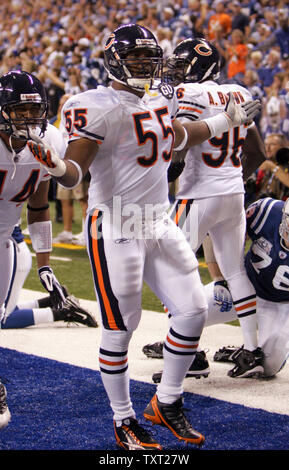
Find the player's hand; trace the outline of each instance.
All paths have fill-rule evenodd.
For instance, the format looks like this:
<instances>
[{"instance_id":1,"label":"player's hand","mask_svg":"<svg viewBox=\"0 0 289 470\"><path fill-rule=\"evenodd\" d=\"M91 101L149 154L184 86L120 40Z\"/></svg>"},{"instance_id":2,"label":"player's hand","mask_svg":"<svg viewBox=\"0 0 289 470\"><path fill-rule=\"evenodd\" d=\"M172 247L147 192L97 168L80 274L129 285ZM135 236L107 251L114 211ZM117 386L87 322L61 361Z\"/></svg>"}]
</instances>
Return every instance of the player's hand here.
<instances>
[{"instance_id":1,"label":"player's hand","mask_svg":"<svg viewBox=\"0 0 289 470\"><path fill-rule=\"evenodd\" d=\"M38 274L41 282L44 288L49 292L51 300L52 307L57 309L61 308L66 299L65 294L59 282L54 274L52 269L48 266L44 266L38 269Z\"/></svg>"},{"instance_id":2,"label":"player's hand","mask_svg":"<svg viewBox=\"0 0 289 470\"><path fill-rule=\"evenodd\" d=\"M178 162L171 162L167 173L168 177L168 181L169 183L175 181L181 174L185 166L185 162L184 161L180 161Z\"/></svg>"},{"instance_id":3,"label":"player's hand","mask_svg":"<svg viewBox=\"0 0 289 470\"><path fill-rule=\"evenodd\" d=\"M214 297L215 303L221 307L220 310L222 312L226 312L231 310L233 304L231 294L228 287L227 283L224 279L220 281L216 281L214 284Z\"/></svg>"},{"instance_id":4,"label":"player's hand","mask_svg":"<svg viewBox=\"0 0 289 470\"><path fill-rule=\"evenodd\" d=\"M240 105L235 103L234 95L231 91L229 94L229 99L226 105L225 110L225 115L229 123L230 128L239 126L243 124L248 124L260 113L261 109L261 104L260 100L248 101Z\"/></svg>"},{"instance_id":5,"label":"player's hand","mask_svg":"<svg viewBox=\"0 0 289 470\"><path fill-rule=\"evenodd\" d=\"M30 132L30 138L27 143L29 149L37 161L46 167L48 171L51 175L56 177L60 177L64 175L66 171L66 166L63 160L61 160L51 148L46 144L43 141L40 137Z\"/></svg>"}]
</instances>

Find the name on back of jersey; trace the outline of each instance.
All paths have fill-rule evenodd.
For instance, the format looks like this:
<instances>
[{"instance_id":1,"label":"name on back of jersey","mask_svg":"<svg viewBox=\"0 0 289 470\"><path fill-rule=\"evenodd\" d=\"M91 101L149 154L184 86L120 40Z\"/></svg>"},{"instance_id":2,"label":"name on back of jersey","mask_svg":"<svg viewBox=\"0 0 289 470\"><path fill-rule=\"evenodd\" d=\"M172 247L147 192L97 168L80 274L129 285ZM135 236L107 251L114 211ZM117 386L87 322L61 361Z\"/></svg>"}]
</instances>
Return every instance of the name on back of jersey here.
<instances>
[{"instance_id":1,"label":"name on back of jersey","mask_svg":"<svg viewBox=\"0 0 289 470\"><path fill-rule=\"evenodd\" d=\"M224 93L221 91L211 92L213 91L207 91L208 100L210 106L225 106L229 98L229 95ZM233 91L234 99L237 104L241 104L245 102L245 100L241 92L242 91Z\"/></svg>"}]
</instances>

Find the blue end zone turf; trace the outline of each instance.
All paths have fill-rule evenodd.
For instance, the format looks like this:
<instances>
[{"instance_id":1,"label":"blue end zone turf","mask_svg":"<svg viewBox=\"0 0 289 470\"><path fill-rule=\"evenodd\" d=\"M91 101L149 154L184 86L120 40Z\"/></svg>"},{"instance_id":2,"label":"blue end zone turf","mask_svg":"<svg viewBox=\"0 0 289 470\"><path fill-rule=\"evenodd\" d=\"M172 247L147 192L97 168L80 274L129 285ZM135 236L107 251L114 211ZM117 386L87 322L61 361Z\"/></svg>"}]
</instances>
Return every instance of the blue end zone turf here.
<instances>
[{"instance_id":1,"label":"blue end zone turf","mask_svg":"<svg viewBox=\"0 0 289 470\"><path fill-rule=\"evenodd\" d=\"M22 353L4 348L0 348L0 376L5 379L8 396L8 402L12 417L9 426L0 432L0 450L117 450L112 427L112 413L102 385L99 371L73 366L63 363ZM184 393L186 413L195 428L206 436L206 441L202 450L288 450L289 422L288 416L251 408L195 394ZM166 429L146 423L141 414L155 392L155 385L131 380L131 396L139 421L150 429L155 437L163 446L165 450L186 451L194 447L188 447L181 443Z\"/></svg>"}]
</instances>

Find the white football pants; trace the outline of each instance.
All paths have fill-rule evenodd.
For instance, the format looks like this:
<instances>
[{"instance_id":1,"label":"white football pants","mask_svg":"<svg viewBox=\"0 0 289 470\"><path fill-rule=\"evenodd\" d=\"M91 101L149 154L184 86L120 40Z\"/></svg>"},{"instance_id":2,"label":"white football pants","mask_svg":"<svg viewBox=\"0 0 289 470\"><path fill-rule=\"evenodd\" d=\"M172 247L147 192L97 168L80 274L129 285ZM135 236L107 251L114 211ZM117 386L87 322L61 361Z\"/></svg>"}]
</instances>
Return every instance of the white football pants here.
<instances>
[{"instance_id":1,"label":"white football pants","mask_svg":"<svg viewBox=\"0 0 289 470\"><path fill-rule=\"evenodd\" d=\"M279 302L271 302L257 297L258 342L258 346L263 350L265 357L264 365L265 375L269 377L275 375L283 365L289 355L289 317L288 313L289 307L289 303ZM205 327L227 322L237 319L237 314L234 307L228 312L221 312L219 307L214 300L214 282L205 285L204 287L208 304L208 314ZM242 337L240 333L240 345L241 347ZM226 346L224 343L220 347Z\"/></svg>"}]
</instances>

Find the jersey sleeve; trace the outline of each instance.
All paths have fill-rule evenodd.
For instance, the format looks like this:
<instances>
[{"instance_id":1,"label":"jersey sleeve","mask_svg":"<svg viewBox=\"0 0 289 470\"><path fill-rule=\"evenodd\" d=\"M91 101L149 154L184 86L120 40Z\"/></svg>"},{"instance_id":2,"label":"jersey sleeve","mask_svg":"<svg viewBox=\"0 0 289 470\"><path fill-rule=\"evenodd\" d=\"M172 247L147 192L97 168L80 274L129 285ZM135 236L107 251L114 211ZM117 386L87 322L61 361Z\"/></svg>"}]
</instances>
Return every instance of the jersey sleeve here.
<instances>
[{"instance_id":1,"label":"jersey sleeve","mask_svg":"<svg viewBox=\"0 0 289 470\"><path fill-rule=\"evenodd\" d=\"M75 96L69 99L65 104L62 111L61 122L68 135L68 142L82 138L95 139L100 146L103 142L106 134L106 123L104 116L105 105L100 99L98 104L88 96L83 96L83 97L75 95Z\"/></svg>"},{"instance_id":2,"label":"jersey sleeve","mask_svg":"<svg viewBox=\"0 0 289 470\"><path fill-rule=\"evenodd\" d=\"M269 228L268 225L272 224L272 217L277 212L279 215L281 209L282 211L283 203L284 202L270 198L265 198L257 201L251 204L246 210L247 230L249 237L253 240L260 236Z\"/></svg>"},{"instance_id":3,"label":"jersey sleeve","mask_svg":"<svg viewBox=\"0 0 289 470\"><path fill-rule=\"evenodd\" d=\"M176 96L178 100L179 111L178 112L177 117L181 122L192 121L196 121L202 119L202 115L206 107L202 104L200 99L201 93L197 86L195 87L191 86L188 91L185 86L180 85L180 86L176 88Z\"/></svg>"}]
</instances>

